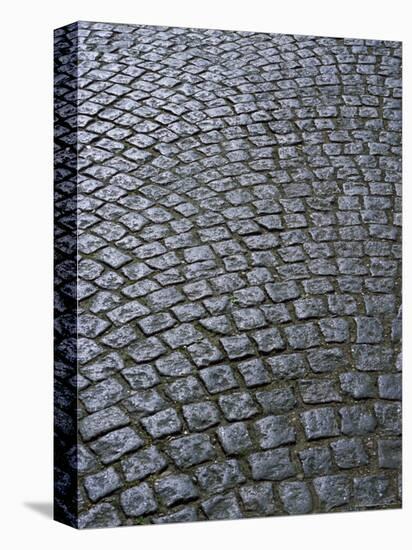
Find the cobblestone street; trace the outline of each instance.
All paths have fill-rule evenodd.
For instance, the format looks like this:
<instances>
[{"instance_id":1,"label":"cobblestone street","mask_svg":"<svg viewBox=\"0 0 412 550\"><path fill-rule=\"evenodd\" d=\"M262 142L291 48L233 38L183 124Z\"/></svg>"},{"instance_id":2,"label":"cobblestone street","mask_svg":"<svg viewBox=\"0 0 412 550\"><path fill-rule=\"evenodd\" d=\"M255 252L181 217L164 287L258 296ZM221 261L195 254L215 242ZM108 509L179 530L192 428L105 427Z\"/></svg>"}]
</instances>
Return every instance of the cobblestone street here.
<instances>
[{"instance_id":1,"label":"cobblestone street","mask_svg":"<svg viewBox=\"0 0 412 550\"><path fill-rule=\"evenodd\" d=\"M82 528L400 507L401 427L401 44L397 42L80 22L55 31L56 307L56 499L59 517Z\"/></svg>"}]
</instances>

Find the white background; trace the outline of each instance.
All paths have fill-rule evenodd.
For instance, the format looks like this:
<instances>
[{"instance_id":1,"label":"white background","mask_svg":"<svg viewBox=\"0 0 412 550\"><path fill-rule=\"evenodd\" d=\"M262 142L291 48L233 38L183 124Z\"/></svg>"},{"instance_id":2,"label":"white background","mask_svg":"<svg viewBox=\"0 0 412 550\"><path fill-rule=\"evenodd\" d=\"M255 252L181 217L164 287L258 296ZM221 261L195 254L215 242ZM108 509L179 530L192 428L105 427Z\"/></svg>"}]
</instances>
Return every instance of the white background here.
<instances>
[{"instance_id":1,"label":"white background","mask_svg":"<svg viewBox=\"0 0 412 550\"><path fill-rule=\"evenodd\" d=\"M407 0L280 0L97 0L6 0L2 5L0 37L1 42L0 86L2 114L0 118L1 157L0 186L0 383L1 431L0 538L3 548L82 549L144 548L199 549L285 547L295 550L300 545L307 549L402 549L410 547L411 513L410 438L407 432L404 439L404 510L399 510L222 522L77 531L51 521L52 473L52 29L80 19L84 20L200 27L398 40L404 41L404 181L405 189L404 212L411 212L410 173L410 119L412 98L410 70L411 50L411 18ZM410 311L411 244L408 238L404 247L404 303ZM409 376L405 372L405 428L410 432L411 413ZM411 327L410 316L406 315L404 327L405 341L404 366L409 367ZM409 237L411 224L405 215L404 236Z\"/></svg>"}]
</instances>

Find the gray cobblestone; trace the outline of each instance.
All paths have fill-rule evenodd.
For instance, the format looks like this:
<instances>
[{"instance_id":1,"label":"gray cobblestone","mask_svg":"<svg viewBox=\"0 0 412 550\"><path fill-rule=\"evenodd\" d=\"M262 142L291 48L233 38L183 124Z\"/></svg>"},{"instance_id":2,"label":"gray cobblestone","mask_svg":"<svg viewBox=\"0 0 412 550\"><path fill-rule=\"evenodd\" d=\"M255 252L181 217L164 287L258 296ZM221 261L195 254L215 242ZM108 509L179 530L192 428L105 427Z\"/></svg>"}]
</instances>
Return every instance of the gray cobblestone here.
<instances>
[{"instance_id":1,"label":"gray cobblestone","mask_svg":"<svg viewBox=\"0 0 412 550\"><path fill-rule=\"evenodd\" d=\"M290 459L289 450L286 448L264 451L252 454L249 458L249 462L251 467L253 480L280 480L291 477L295 474L295 467Z\"/></svg>"},{"instance_id":2,"label":"gray cobblestone","mask_svg":"<svg viewBox=\"0 0 412 550\"><path fill-rule=\"evenodd\" d=\"M335 460L339 468L345 469L359 467L368 464L369 460L366 452L361 440L353 438L355 439L342 439L331 443L331 447L333 451Z\"/></svg>"},{"instance_id":3,"label":"gray cobblestone","mask_svg":"<svg viewBox=\"0 0 412 550\"><path fill-rule=\"evenodd\" d=\"M85 478L84 485L90 499L94 502L120 488L122 484L120 477L112 467L110 467L95 474L90 475Z\"/></svg>"},{"instance_id":4,"label":"gray cobblestone","mask_svg":"<svg viewBox=\"0 0 412 550\"><path fill-rule=\"evenodd\" d=\"M314 483L314 487L322 506L328 511L336 507L342 506L349 503L350 495L350 482L346 475L332 475L330 476L326 476L315 478L313 482Z\"/></svg>"},{"instance_id":5,"label":"gray cobblestone","mask_svg":"<svg viewBox=\"0 0 412 550\"><path fill-rule=\"evenodd\" d=\"M299 452L299 457L302 463L304 473L308 476L315 476L324 475L332 472L333 468L332 460L330 450L326 447L312 447Z\"/></svg>"},{"instance_id":6,"label":"gray cobblestone","mask_svg":"<svg viewBox=\"0 0 412 550\"><path fill-rule=\"evenodd\" d=\"M276 510L276 506L274 499L272 484L269 482L262 482L243 486L240 489L240 496L246 511L259 515L272 515Z\"/></svg>"},{"instance_id":7,"label":"gray cobblestone","mask_svg":"<svg viewBox=\"0 0 412 550\"><path fill-rule=\"evenodd\" d=\"M157 510L157 506L152 489L145 483L140 484L140 485L127 489L121 494L120 499L121 505L125 514L130 517L139 517Z\"/></svg>"},{"instance_id":8,"label":"gray cobblestone","mask_svg":"<svg viewBox=\"0 0 412 550\"><path fill-rule=\"evenodd\" d=\"M300 416L306 435L309 440L335 436L339 434L339 430L337 420L334 411L331 407L324 407L303 412Z\"/></svg>"},{"instance_id":9,"label":"gray cobblestone","mask_svg":"<svg viewBox=\"0 0 412 550\"><path fill-rule=\"evenodd\" d=\"M196 478L201 487L207 492L216 493L222 492L230 488L234 487L246 480L239 467L238 461L232 459L221 463L217 463L201 466L196 469Z\"/></svg>"},{"instance_id":10,"label":"gray cobblestone","mask_svg":"<svg viewBox=\"0 0 412 550\"><path fill-rule=\"evenodd\" d=\"M257 435L260 447L263 449L267 449L294 442L296 438L295 431L287 416L269 416L257 421L254 425L258 435Z\"/></svg>"},{"instance_id":11,"label":"gray cobblestone","mask_svg":"<svg viewBox=\"0 0 412 550\"><path fill-rule=\"evenodd\" d=\"M290 482L283 482L279 484L280 497L285 511L289 514L300 514L309 513L312 509L312 496L306 483L299 481L294 481Z\"/></svg>"},{"instance_id":12,"label":"gray cobblestone","mask_svg":"<svg viewBox=\"0 0 412 550\"><path fill-rule=\"evenodd\" d=\"M198 493L197 489L188 475L181 474L179 475L172 475L158 479L155 483L155 491L165 506L172 506L198 498Z\"/></svg>"},{"instance_id":13,"label":"gray cobblestone","mask_svg":"<svg viewBox=\"0 0 412 550\"><path fill-rule=\"evenodd\" d=\"M221 408L225 417L229 420L240 420L249 418L258 412L258 409L251 396L248 393L237 392L219 397L219 405Z\"/></svg>"},{"instance_id":14,"label":"gray cobblestone","mask_svg":"<svg viewBox=\"0 0 412 550\"><path fill-rule=\"evenodd\" d=\"M181 428L181 422L174 409L169 408L161 411L151 416L143 418L141 422L144 427L153 438L157 438L179 432Z\"/></svg>"},{"instance_id":15,"label":"gray cobblestone","mask_svg":"<svg viewBox=\"0 0 412 550\"><path fill-rule=\"evenodd\" d=\"M144 443L143 439L133 430L129 427L125 427L105 435L93 442L90 446L93 451L98 455L104 464L107 464L117 460L125 454L141 447Z\"/></svg>"},{"instance_id":16,"label":"gray cobblestone","mask_svg":"<svg viewBox=\"0 0 412 550\"><path fill-rule=\"evenodd\" d=\"M208 436L203 434L197 435L190 435L179 438L172 441L167 445L167 451L180 468L186 468L206 461L214 458L216 454Z\"/></svg>"},{"instance_id":17,"label":"gray cobblestone","mask_svg":"<svg viewBox=\"0 0 412 550\"><path fill-rule=\"evenodd\" d=\"M226 495L218 495L210 498L202 503L202 508L209 519L216 520L241 518L242 514L238 502L234 493L229 493Z\"/></svg>"},{"instance_id":18,"label":"gray cobblestone","mask_svg":"<svg viewBox=\"0 0 412 550\"><path fill-rule=\"evenodd\" d=\"M167 464L165 457L161 454L155 446L151 446L136 453L122 460L122 468L125 478L128 482L143 479L149 475L163 470Z\"/></svg>"},{"instance_id":19,"label":"gray cobblestone","mask_svg":"<svg viewBox=\"0 0 412 550\"><path fill-rule=\"evenodd\" d=\"M55 143L56 209L55 271L56 309L56 511L65 517L62 495L79 493L71 502L80 527L146 524L400 506L401 432L401 46L395 42L101 23L81 22L56 30ZM70 59L77 59L77 71L72 70Z\"/></svg>"}]
</instances>

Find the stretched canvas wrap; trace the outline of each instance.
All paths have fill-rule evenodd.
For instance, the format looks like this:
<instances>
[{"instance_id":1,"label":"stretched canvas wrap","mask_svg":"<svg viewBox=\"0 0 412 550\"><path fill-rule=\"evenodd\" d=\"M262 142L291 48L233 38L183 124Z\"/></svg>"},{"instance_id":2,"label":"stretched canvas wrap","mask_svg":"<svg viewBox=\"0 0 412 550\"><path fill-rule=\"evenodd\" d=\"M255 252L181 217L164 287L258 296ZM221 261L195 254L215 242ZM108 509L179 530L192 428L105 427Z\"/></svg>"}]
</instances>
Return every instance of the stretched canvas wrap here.
<instances>
[{"instance_id":1,"label":"stretched canvas wrap","mask_svg":"<svg viewBox=\"0 0 412 550\"><path fill-rule=\"evenodd\" d=\"M401 468L401 46L400 42L85 22L77 22L55 31L55 519L82 528L395 508L401 506L400 472Z\"/></svg>"}]
</instances>

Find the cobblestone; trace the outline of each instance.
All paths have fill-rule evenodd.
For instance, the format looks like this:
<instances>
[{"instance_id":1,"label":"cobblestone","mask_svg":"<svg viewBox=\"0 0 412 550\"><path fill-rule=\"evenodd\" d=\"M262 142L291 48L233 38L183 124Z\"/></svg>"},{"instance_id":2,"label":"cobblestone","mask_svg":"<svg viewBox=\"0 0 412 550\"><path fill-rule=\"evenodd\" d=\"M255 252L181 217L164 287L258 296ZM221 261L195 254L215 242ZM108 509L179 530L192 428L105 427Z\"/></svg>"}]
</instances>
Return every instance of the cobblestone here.
<instances>
[{"instance_id":1,"label":"cobblestone","mask_svg":"<svg viewBox=\"0 0 412 550\"><path fill-rule=\"evenodd\" d=\"M133 25L81 22L56 30L55 143L56 150L55 347L57 517L67 518L61 494L80 494L71 503L80 528L293 514L400 507L401 431L401 45L396 42ZM71 57L78 59L77 72L71 67Z\"/></svg>"},{"instance_id":2,"label":"cobblestone","mask_svg":"<svg viewBox=\"0 0 412 550\"><path fill-rule=\"evenodd\" d=\"M196 469L196 478L202 488L203 489L211 493L222 492L230 488L234 487L246 480L239 467L237 460L228 460L222 463L217 463L201 466Z\"/></svg>"},{"instance_id":3,"label":"cobblestone","mask_svg":"<svg viewBox=\"0 0 412 550\"><path fill-rule=\"evenodd\" d=\"M207 435L188 435L172 441L167 445L167 450L172 458L180 468L186 468L214 458L216 453Z\"/></svg>"},{"instance_id":4,"label":"cobblestone","mask_svg":"<svg viewBox=\"0 0 412 550\"><path fill-rule=\"evenodd\" d=\"M346 475L332 475L330 476L326 476L315 478L313 482L315 490L324 509L328 511L334 508L348 504L350 497L350 482Z\"/></svg>"},{"instance_id":5,"label":"cobblestone","mask_svg":"<svg viewBox=\"0 0 412 550\"><path fill-rule=\"evenodd\" d=\"M240 496L246 511L259 515L272 515L276 510L274 499L272 484L269 482L261 482L249 485L245 485L240 488Z\"/></svg>"},{"instance_id":6,"label":"cobblestone","mask_svg":"<svg viewBox=\"0 0 412 550\"><path fill-rule=\"evenodd\" d=\"M269 416L257 421L254 425L258 435L259 444L262 449L267 449L294 442L296 438L294 429L286 416Z\"/></svg>"},{"instance_id":7,"label":"cobblestone","mask_svg":"<svg viewBox=\"0 0 412 550\"><path fill-rule=\"evenodd\" d=\"M226 426L222 426L218 428L217 433L221 444L227 454L230 455L242 454L249 450L251 450L253 446L252 441L249 435L247 425L242 422L237 422Z\"/></svg>"},{"instance_id":8,"label":"cobblestone","mask_svg":"<svg viewBox=\"0 0 412 550\"><path fill-rule=\"evenodd\" d=\"M155 511L157 508L157 504L155 500L153 491L146 482L126 490L121 494L120 499L121 505L125 514L130 517L139 517Z\"/></svg>"},{"instance_id":9,"label":"cobblestone","mask_svg":"<svg viewBox=\"0 0 412 550\"><path fill-rule=\"evenodd\" d=\"M295 467L290 459L289 451L286 447L279 449L271 450L255 453L250 455L249 462L251 467L253 480L280 480L291 477L295 474Z\"/></svg>"},{"instance_id":10,"label":"cobblestone","mask_svg":"<svg viewBox=\"0 0 412 550\"><path fill-rule=\"evenodd\" d=\"M172 475L158 479L155 483L155 490L162 502L166 506L172 506L198 498L198 492L196 487L188 475L181 474L179 475Z\"/></svg>"},{"instance_id":11,"label":"cobblestone","mask_svg":"<svg viewBox=\"0 0 412 550\"><path fill-rule=\"evenodd\" d=\"M335 460L339 468L345 469L359 467L368 464L369 460L362 441L358 439L342 439L331 443L331 447L333 451Z\"/></svg>"},{"instance_id":12,"label":"cobblestone","mask_svg":"<svg viewBox=\"0 0 412 550\"><path fill-rule=\"evenodd\" d=\"M128 482L142 479L148 476L148 475L162 471L166 467L167 462L163 454L161 454L155 446L151 446L136 453L122 460L122 467L125 478Z\"/></svg>"},{"instance_id":13,"label":"cobblestone","mask_svg":"<svg viewBox=\"0 0 412 550\"><path fill-rule=\"evenodd\" d=\"M336 416L333 409L329 407L314 409L304 412L300 415L304 430L308 439L311 440L339 435L339 430Z\"/></svg>"},{"instance_id":14,"label":"cobblestone","mask_svg":"<svg viewBox=\"0 0 412 550\"><path fill-rule=\"evenodd\" d=\"M330 451L327 447L316 447L312 448L309 448L299 452L299 457L302 463L304 473L308 476L315 476L324 475L332 472L333 468L332 459Z\"/></svg>"},{"instance_id":15,"label":"cobblestone","mask_svg":"<svg viewBox=\"0 0 412 550\"><path fill-rule=\"evenodd\" d=\"M104 464L110 463L117 460L125 454L139 448L144 444L144 440L132 429L129 427L125 427L105 435L93 442L90 446L93 451L98 455Z\"/></svg>"},{"instance_id":16,"label":"cobblestone","mask_svg":"<svg viewBox=\"0 0 412 550\"><path fill-rule=\"evenodd\" d=\"M84 485L90 499L94 502L120 488L122 484L120 477L112 467L110 467L95 474L90 475L85 478Z\"/></svg>"},{"instance_id":17,"label":"cobblestone","mask_svg":"<svg viewBox=\"0 0 412 550\"><path fill-rule=\"evenodd\" d=\"M309 513L312 509L312 497L306 482L294 481L292 482L283 482L279 485L280 497L285 511L289 514L302 514Z\"/></svg>"}]
</instances>

